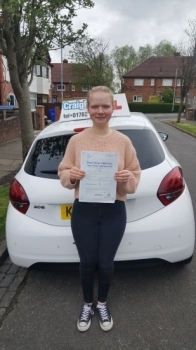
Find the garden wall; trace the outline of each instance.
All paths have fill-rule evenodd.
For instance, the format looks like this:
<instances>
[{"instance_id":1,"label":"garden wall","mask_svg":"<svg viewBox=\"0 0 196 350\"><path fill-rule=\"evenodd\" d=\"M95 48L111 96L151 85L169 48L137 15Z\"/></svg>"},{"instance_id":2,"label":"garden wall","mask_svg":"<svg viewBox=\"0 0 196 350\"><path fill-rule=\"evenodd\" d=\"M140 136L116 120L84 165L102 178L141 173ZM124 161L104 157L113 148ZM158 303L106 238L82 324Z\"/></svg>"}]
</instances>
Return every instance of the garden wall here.
<instances>
[{"instance_id":1,"label":"garden wall","mask_svg":"<svg viewBox=\"0 0 196 350\"><path fill-rule=\"evenodd\" d=\"M10 141L21 136L21 131L19 118L18 116L14 116L6 119L0 119L0 143L4 143L5 142Z\"/></svg>"}]
</instances>

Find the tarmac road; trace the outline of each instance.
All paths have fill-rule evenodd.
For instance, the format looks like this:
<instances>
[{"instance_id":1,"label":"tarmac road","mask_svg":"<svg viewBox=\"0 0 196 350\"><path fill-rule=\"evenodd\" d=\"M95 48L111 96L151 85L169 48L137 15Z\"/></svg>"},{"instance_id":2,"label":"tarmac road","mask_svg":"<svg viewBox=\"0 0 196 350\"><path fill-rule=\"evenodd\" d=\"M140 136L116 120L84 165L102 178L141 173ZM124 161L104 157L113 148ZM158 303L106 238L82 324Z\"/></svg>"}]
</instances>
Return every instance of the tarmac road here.
<instances>
[{"instance_id":1,"label":"tarmac road","mask_svg":"<svg viewBox=\"0 0 196 350\"><path fill-rule=\"evenodd\" d=\"M0 350L110 350L196 350L196 260L194 256L192 263L184 267L177 265L165 266L143 269L116 270L114 276L108 304L114 319L114 327L109 333L104 333L99 327L97 315L93 318L92 325L88 332L81 334L76 327L76 321L81 304L81 293L78 275L78 271L44 271L30 270L26 281L23 285L9 313L6 317L0 330ZM176 157L183 167L185 178L192 196L195 214L196 214L196 183L195 179L196 159L196 143L194 138L158 120L152 119L153 123L158 130L167 132L170 138L165 142L172 154Z\"/></svg>"}]
</instances>

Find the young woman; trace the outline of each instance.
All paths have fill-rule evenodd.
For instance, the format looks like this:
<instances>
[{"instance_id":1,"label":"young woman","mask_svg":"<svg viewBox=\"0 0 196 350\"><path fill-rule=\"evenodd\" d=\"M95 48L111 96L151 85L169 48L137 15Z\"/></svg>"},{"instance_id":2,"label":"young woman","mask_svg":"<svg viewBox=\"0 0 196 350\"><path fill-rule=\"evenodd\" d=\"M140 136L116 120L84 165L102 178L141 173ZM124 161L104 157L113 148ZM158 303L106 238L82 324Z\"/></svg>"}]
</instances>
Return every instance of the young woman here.
<instances>
[{"instance_id":1,"label":"young woman","mask_svg":"<svg viewBox=\"0 0 196 350\"><path fill-rule=\"evenodd\" d=\"M73 235L80 258L80 275L84 301L83 307L77 322L78 331L85 331L91 326L91 317L94 313L93 294L95 269L98 268L98 301L96 307L99 313L100 326L105 331L109 331L113 326L113 320L106 303L113 272L114 258L119 245L123 236L126 224L126 211L125 206L126 194L135 192L139 182L141 170L134 147L128 137L117 131L110 128L109 123L113 110L113 95L109 88L103 86L99 86L91 89L88 94L87 101L87 108L93 123L92 127L86 129L80 133L73 136L70 140L63 159L59 166L58 174L62 185L67 188L71 189L75 189L75 198L71 221L71 226ZM85 176L85 172L81 168L81 151L117 152L119 157L118 160L118 169L114 177L117 183L116 190L116 199L114 203L92 203L79 201L79 191L80 181Z\"/></svg>"}]
</instances>

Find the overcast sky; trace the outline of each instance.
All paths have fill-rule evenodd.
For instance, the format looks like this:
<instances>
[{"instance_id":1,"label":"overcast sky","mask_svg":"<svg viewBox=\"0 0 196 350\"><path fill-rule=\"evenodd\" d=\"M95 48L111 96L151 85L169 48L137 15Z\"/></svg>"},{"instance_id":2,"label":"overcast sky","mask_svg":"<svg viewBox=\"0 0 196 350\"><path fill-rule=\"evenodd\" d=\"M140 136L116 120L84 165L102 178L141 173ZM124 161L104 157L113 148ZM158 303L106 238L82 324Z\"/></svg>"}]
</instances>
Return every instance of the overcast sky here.
<instances>
[{"instance_id":1,"label":"overcast sky","mask_svg":"<svg viewBox=\"0 0 196 350\"><path fill-rule=\"evenodd\" d=\"M88 28L87 30L91 37L102 36L110 41L109 52L116 46L121 47L126 45L133 46L137 51L140 46L148 44L154 46L160 43L161 40L169 40L173 45L188 41L188 37L185 33L185 29L189 28L188 19L196 19L196 0L107 0L94 0L94 7L91 9L82 9L78 11L78 15L74 20L74 28L80 28L83 23L88 23ZM61 61L61 55L59 51L50 51L51 57L53 63ZM64 48L62 56L67 58L68 52L70 48Z\"/></svg>"}]
</instances>

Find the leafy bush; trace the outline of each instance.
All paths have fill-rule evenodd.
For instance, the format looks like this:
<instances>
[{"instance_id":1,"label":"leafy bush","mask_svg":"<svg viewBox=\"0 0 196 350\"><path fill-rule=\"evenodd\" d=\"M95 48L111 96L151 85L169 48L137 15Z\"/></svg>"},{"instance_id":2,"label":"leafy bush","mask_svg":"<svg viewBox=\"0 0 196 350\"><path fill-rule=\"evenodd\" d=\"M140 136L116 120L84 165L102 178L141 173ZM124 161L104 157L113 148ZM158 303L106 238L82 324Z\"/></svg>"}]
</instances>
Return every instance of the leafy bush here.
<instances>
[{"instance_id":1,"label":"leafy bush","mask_svg":"<svg viewBox=\"0 0 196 350\"><path fill-rule=\"evenodd\" d=\"M162 93L163 102L166 103L172 103L173 101L174 92L173 91L171 88L165 88Z\"/></svg>"},{"instance_id":2,"label":"leafy bush","mask_svg":"<svg viewBox=\"0 0 196 350\"><path fill-rule=\"evenodd\" d=\"M148 103L160 103L161 102L159 96L155 95L154 95L149 98Z\"/></svg>"}]
</instances>

